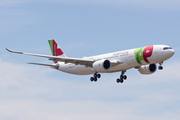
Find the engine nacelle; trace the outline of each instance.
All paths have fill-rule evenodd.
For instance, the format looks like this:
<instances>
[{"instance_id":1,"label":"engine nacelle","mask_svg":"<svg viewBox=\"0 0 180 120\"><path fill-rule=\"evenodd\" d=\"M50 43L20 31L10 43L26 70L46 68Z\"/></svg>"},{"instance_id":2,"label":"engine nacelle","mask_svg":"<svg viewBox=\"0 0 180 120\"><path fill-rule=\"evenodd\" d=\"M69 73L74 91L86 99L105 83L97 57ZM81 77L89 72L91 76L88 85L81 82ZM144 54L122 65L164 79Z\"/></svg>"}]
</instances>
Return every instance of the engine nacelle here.
<instances>
[{"instance_id":1,"label":"engine nacelle","mask_svg":"<svg viewBox=\"0 0 180 120\"><path fill-rule=\"evenodd\" d=\"M139 67L139 72L142 74L151 74L155 72L157 68L156 64L151 64L149 65L143 65Z\"/></svg>"},{"instance_id":2,"label":"engine nacelle","mask_svg":"<svg viewBox=\"0 0 180 120\"><path fill-rule=\"evenodd\" d=\"M93 67L94 71L99 72L108 71L106 70L110 69L111 65L109 60L108 60L102 59L104 60L100 60L93 63Z\"/></svg>"}]
</instances>

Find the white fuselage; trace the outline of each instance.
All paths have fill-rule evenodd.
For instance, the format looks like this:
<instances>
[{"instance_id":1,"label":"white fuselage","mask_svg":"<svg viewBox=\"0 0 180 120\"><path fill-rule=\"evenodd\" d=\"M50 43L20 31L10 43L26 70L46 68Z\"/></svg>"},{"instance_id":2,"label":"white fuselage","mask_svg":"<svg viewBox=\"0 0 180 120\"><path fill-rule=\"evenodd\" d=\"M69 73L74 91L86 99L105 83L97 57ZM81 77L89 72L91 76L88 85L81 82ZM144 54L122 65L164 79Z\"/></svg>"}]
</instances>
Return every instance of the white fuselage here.
<instances>
[{"instance_id":1,"label":"white fuselage","mask_svg":"<svg viewBox=\"0 0 180 120\"><path fill-rule=\"evenodd\" d=\"M110 53L101 55L94 56L83 58L84 59L91 59L95 61L102 60L100 59L105 59L111 61L117 61L121 62L121 63L115 66L111 66L111 68L107 70L102 72L103 73L109 73L113 72L124 71L131 68L138 67L142 65L153 64L162 62L168 59L173 56L174 52L174 50L172 49L164 49L166 48L170 48L169 46L163 45L152 45L154 46L149 46L141 48L127 50ZM68 73L80 75L94 74L96 71L91 67L87 67L83 65L77 65L70 63L58 62L59 66L58 70ZM151 49L153 50L150 50ZM142 51L143 50L145 51ZM150 53L151 52L153 53Z\"/></svg>"}]
</instances>

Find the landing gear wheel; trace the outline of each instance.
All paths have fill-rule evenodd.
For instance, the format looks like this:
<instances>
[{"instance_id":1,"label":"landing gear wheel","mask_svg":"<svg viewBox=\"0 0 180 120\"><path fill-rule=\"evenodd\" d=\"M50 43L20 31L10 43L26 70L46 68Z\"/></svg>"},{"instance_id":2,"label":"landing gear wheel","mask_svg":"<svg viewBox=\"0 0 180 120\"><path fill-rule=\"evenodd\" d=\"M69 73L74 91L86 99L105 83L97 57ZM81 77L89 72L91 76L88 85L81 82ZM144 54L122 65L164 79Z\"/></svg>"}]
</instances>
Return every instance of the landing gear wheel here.
<instances>
[{"instance_id":1,"label":"landing gear wheel","mask_svg":"<svg viewBox=\"0 0 180 120\"><path fill-rule=\"evenodd\" d=\"M163 67L161 66L158 67L159 70L163 70Z\"/></svg>"},{"instance_id":2,"label":"landing gear wheel","mask_svg":"<svg viewBox=\"0 0 180 120\"><path fill-rule=\"evenodd\" d=\"M97 74L97 78L100 78L102 76L99 74Z\"/></svg>"},{"instance_id":3,"label":"landing gear wheel","mask_svg":"<svg viewBox=\"0 0 180 120\"><path fill-rule=\"evenodd\" d=\"M118 84L120 81L119 77L116 81Z\"/></svg>"},{"instance_id":4,"label":"landing gear wheel","mask_svg":"<svg viewBox=\"0 0 180 120\"><path fill-rule=\"evenodd\" d=\"M125 81L122 79L120 79L120 82L123 83Z\"/></svg>"},{"instance_id":5,"label":"landing gear wheel","mask_svg":"<svg viewBox=\"0 0 180 120\"><path fill-rule=\"evenodd\" d=\"M94 81L94 78L92 77L91 76L90 81Z\"/></svg>"},{"instance_id":6,"label":"landing gear wheel","mask_svg":"<svg viewBox=\"0 0 180 120\"><path fill-rule=\"evenodd\" d=\"M127 78L126 74L125 76L124 74L123 79L126 80Z\"/></svg>"},{"instance_id":7,"label":"landing gear wheel","mask_svg":"<svg viewBox=\"0 0 180 120\"><path fill-rule=\"evenodd\" d=\"M94 79L95 83L97 80L96 76Z\"/></svg>"},{"instance_id":8,"label":"landing gear wheel","mask_svg":"<svg viewBox=\"0 0 180 120\"><path fill-rule=\"evenodd\" d=\"M94 78L97 78L97 73L95 73L94 76Z\"/></svg>"}]
</instances>

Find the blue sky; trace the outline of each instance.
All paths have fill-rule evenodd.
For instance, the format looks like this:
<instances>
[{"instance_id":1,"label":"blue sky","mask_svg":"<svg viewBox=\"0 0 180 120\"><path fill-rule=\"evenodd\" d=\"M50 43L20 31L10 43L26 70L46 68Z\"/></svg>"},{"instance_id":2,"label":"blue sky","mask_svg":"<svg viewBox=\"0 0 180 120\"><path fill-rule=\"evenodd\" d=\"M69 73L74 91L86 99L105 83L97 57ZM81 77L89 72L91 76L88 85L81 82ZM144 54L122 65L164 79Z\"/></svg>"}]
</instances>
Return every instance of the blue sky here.
<instances>
[{"instance_id":1,"label":"blue sky","mask_svg":"<svg viewBox=\"0 0 180 120\"><path fill-rule=\"evenodd\" d=\"M179 83L180 51L180 31L180 4L179 0L110 0L68 0L64 1L60 0L0 0L0 36L1 40L0 49L0 107L0 118L3 120L30 120L35 119L52 120L61 119L65 120L84 119L88 120L92 119L117 120L122 119L129 120L133 119L142 120L162 120L167 120L171 119L175 120L179 120L180 116L180 104ZM156 44L163 44L168 45L175 49L176 53L172 58L164 62L164 71L159 71L149 76L142 75L135 69L127 71L128 80L121 84L114 82L121 73L102 74L102 78L96 83L91 83L89 79L92 75L82 76L73 75L53 70L47 67L27 65L26 62L32 62L53 63L47 59L8 53L4 48L20 51L50 55L51 53L47 40L53 38L56 40L67 56L80 58L85 56L89 56L139 47Z\"/></svg>"}]
</instances>

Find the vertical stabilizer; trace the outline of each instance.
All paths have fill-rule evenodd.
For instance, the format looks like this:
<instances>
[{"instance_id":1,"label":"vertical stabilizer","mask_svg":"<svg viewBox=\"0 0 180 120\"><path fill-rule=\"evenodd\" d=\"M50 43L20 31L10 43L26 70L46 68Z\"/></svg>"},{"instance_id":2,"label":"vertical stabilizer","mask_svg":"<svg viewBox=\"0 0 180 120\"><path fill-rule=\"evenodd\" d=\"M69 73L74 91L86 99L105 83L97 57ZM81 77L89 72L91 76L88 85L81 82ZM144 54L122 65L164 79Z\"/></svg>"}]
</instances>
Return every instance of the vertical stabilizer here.
<instances>
[{"instance_id":1,"label":"vertical stabilizer","mask_svg":"<svg viewBox=\"0 0 180 120\"><path fill-rule=\"evenodd\" d=\"M66 57L66 56L59 46L54 39L50 39L52 40L48 40L52 54L53 56L57 56Z\"/></svg>"}]
</instances>

